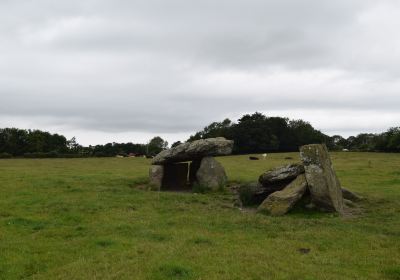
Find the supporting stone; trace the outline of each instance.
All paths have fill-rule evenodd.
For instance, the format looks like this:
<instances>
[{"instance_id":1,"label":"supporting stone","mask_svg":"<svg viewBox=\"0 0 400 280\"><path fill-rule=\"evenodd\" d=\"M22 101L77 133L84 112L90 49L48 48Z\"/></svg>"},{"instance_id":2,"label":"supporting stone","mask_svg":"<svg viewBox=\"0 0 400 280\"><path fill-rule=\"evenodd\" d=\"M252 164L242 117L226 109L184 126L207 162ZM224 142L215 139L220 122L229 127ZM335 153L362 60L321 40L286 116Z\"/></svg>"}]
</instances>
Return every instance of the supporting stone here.
<instances>
[{"instance_id":1,"label":"supporting stone","mask_svg":"<svg viewBox=\"0 0 400 280\"><path fill-rule=\"evenodd\" d=\"M188 188L187 180L188 172L188 163L177 163L175 164L165 164L164 167L164 174L162 182L162 186L161 189L166 190L183 190Z\"/></svg>"},{"instance_id":2,"label":"supporting stone","mask_svg":"<svg viewBox=\"0 0 400 280\"><path fill-rule=\"evenodd\" d=\"M268 196L258 208L258 211L263 212L267 212L274 216L278 216L286 214L296 203L298 201L299 201L306 191L307 187L307 182L304 174L301 174L287 186L283 190L275 192Z\"/></svg>"},{"instance_id":3,"label":"supporting stone","mask_svg":"<svg viewBox=\"0 0 400 280\"><path fill-rule=\"evenodd\" d=\"M158 165L151 165L149 169L149 179L151 187L155 189L161 189L164 173L164 166Z\"/></svg>"},{"instance_id":4,"label":"supporting stone","mask_svg":"<svg viewBox=\"0 0 400 280\"><path fill-rule=\"evenodd\" d=\"M202 186L209 188L213 190L217 190L225 185L227 181L227 177L224 169L222 165L212 157L205 157L200 161L200 166L196 174L196 183Z\"/></svg>"},{"instance_id":5,"label":"supporting stone","mask_svg":"<svg viewBox=\"0 0 400 280\"><path fill-rule=\"evenodd\" d=\"M344 204L341 186L332 165L331 159L330 159L326 145L322 144L313 144L311 145L307 145L300 147L300 156L305 168L305 172L306 178L311 195L312 202L318 207L322 208L329 211L336 211L343 214Z\"/></svg>"}]
</instances>

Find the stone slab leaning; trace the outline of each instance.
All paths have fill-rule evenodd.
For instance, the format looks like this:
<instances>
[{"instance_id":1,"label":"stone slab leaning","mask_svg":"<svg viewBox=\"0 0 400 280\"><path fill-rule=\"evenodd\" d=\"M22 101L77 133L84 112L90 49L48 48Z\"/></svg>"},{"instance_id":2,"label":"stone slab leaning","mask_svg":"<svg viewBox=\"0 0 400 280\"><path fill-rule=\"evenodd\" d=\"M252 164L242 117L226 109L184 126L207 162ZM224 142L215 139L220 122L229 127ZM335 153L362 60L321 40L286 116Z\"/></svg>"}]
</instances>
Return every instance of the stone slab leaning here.
<instances>
[{"instance_id":1,"label":"stone slab leaning","mask_svg":"<svg viewBox=\"0 0 400 280\"><path fill-rule=\"evenodd\" d=\"M301 174L293 181L282 190L273 193L266 198L258 208L258 211L264 211L274 216L278 216L286 214L302 197L306 191L307 187L307 182L304 174Z\"/></svg>"}]
</instances>

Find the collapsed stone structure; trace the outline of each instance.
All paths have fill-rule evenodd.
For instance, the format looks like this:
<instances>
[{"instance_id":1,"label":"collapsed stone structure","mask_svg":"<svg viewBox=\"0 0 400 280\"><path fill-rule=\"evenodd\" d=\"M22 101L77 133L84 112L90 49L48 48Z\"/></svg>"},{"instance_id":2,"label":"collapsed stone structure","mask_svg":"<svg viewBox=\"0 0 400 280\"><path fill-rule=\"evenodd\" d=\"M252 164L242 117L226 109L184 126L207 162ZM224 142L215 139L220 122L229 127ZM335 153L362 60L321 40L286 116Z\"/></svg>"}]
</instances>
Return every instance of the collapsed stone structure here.
<instances>
[{"instance_id":1,"label":"collapsed stone structure","mask_svg":"<svg viewBox=\"0 0 400 280\"><path fill-rule=\"evenodd\" d=\"M276 216L283 215L289 211L296 203L306 195L309 195L310 201L309 207L314 207L326 211L333 211L344 214L346 205L352 205L352 201L356 201L361 198L348 190L342 188L334 170L326 146L318 144L301 146L300 151L301 164L292 164L280 167L267 171L260 176L257 184L250 186L242 186L246 189L239 190L239 196L241 193L246 195L246 201L250 203L257 203L259 211L268 213Z\"/></svg>"},{"instance_id":2,"label":"collapsed stone structure","mask_svg":"<svg viewBox=\"0 0 400 280\"><path fill-rule=\"evenodd\" d=\"M189 189L194 184L198 184L204 187L215 190L224 185L227 181L227 177L223 166L212 157L219 156L228 155L232 153L233 145L233 141L221 137L198 140L181 144L173 148L161 152L153 158L149 171L150 184L157 189L166 190L182 190Z\"/></svg>"}]
</instances>

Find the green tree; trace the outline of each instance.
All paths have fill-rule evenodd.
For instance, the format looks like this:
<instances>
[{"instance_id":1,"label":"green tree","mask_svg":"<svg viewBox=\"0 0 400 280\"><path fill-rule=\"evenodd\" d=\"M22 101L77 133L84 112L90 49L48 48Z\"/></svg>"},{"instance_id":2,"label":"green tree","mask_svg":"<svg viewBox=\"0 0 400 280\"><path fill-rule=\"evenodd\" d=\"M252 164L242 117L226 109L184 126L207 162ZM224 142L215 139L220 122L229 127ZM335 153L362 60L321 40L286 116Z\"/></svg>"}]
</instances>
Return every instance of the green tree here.
<instances>
[{"instance_id":1,"label":"green tree","mask_svg":"<svg viewBox=\"0 0 400 280\"><path fill-rule=\"evenodd\" d=\"M302 120L289 120L288 118L274 117L267 117L261 113L257 112L253 114L247 114L243 116L236 123L232 123L228 118L221 122L214 122L209 125L189 138L189 141L220 136L234 140L234 153L252 153L278 151L298 151L299 146L314 143L326 143L329 148L333 147L333 141L330 137L315 129L308 123Z\"/></svg>"},{"instance_id":2,"label":"green tree","mask_svg":"<svg viewBox=\"0 0 400 280\"><path fill-rule=\"evenodd\" d=\"M162 139L161 137L157 136L156 136L149 141L147 149L147 155L153 156L157 154L168 147L168 142Z\"/></svg>"}]
</instances>

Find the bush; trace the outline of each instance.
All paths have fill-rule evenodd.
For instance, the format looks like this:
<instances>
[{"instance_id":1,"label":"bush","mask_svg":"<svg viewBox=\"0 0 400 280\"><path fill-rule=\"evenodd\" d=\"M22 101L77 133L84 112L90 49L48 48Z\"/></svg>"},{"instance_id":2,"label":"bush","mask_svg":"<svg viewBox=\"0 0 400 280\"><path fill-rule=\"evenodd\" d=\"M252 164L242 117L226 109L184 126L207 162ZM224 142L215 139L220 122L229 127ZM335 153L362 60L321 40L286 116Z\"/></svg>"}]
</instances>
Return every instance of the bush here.
<instances>
[{"instance_id":1,"label":"bush","mask_svg":"<svg viewBox=\"0 0 400 280\"><path fill-rule=\"evenodd\" d=\"M83 158L90 157L90 155L84 154L61 154L54 151L46 153L41 152L31 153L26 153L22 156L25 158Z\"/></svg>"},{"instance_id":2,"label":"bush","mask_svg":"<svg viewBox=\"0 0 400 280\"><path fill-rule=\"evenodd\" d=\"M26 153L22 156L25 158L57 158L58 156L57 152L53 152L55 151L51 152L45 153L44 152Z\"/></svg>"},{"instance_id":3,"label":"bush","mask_svg":"<svg viewBox=\"0 0 400 280\"><path fill-rule=\"evenodd\" d=\"M12 158L12 155L8 153L0 153L0 159L3 159Z\"/></svg>"},{"instance_id":4,"label":"bush","mask_svg":"<svg viewBox=\"0 0 400 280\"><path fill-rule=\"evenodd\" d=\"M58 158L85 158L90 157L90 155L84 154L58 154Z\"/></svg>"},{"instance_id":5,"label":"bush","mask_svg":"<svg viewBox=\"0 0 400 280\"><path fill-rule=\"evenodd\" d=\"M53 151L52 151L48 153L44 153L48 156L46 157L53 158L57 158L59 156L57 152Z\"/></svg>"},{"instance_id":6,"label":"bush","mask_svg":"<svg viewBox=\"0 0 400 280\"><path fill-rule=\"evenodd\" d=\"M99 152L95 152L93 156L96 157L109 157L113 156L104 152L98 151Z\"/></svg>"}]
</instances>

